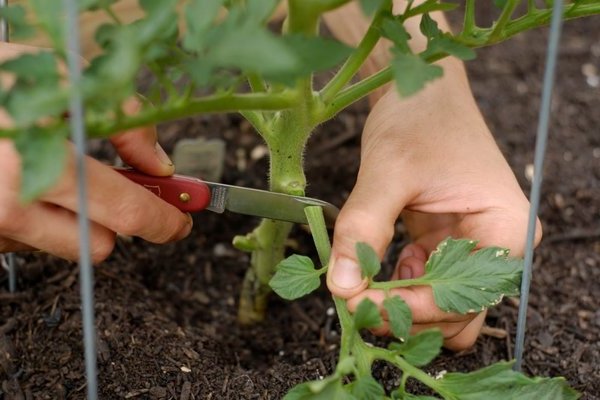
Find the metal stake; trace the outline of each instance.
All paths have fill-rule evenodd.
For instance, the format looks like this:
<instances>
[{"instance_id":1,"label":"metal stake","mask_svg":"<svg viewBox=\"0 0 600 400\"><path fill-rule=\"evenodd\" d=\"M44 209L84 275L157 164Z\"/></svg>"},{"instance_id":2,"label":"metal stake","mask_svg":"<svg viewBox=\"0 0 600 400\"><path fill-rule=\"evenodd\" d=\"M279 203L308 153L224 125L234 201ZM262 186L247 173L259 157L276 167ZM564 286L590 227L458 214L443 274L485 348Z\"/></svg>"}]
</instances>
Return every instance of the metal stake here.
<instances>
[{"instance_id":1,"label":"metal stake","mask_svg":"<svg viewBox=\"0 0 600 400\"><path fill-rule=\"evenodd\" d=\"M536 220L539 207L546 147L548 136L551 103L557 60L559 43L562 27L563 1L554 1L550 35L546 60L546 66L544 76L541 107L539 116L534 161L534 174L530 196L530 209L526 241L525 262L521 288L521 294L519 308L514 358L516 359L513 369L520 371L522 366L529 294L532 275L532 268Z\"/></svg>"},{"instance_id":2,"label":"metal stake","mask_svg":"<svg viewBox=\"0 0 600 400\"><path fill-rule=\"evenodd\" d=\"M90 225L88 217L87 188L85 163L86 151L86 135L84 122L83 101L80 89L81 75L80 51L78 17L78 0L64 0L63 5L66 13L67 31L67 60L71 90L70 107L70 114L71 136L76 148L75 158L77 171L78 189L78 204L79 212L78 217L80 236L80 256L79 260L80 274L80 286L82 301L82 311L87 383L87 400L94 400L98 399L97 376L96 337L95 327L93 273L90 248Z\"/></svg>"}]
</instances>

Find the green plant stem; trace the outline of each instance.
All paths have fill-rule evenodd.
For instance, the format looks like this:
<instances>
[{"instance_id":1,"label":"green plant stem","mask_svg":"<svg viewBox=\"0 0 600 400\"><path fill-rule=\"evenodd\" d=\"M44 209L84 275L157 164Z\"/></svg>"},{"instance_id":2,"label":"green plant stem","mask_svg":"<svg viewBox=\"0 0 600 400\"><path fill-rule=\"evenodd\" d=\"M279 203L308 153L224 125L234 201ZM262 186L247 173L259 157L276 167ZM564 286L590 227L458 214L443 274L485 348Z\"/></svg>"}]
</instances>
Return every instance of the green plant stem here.
<instances>
[{"instance_id":1,"label":"green plant stem","mask_svg":"<svg viewBox=\"0 0 600 400\"><path fill-rule=\"evenodd\" d=\"M381 37L379 26L384 15L383 10L390 10L392 1L386 0L375 16L367 32L354 52L350 56L334 76L325 86L321 91L321 96L324 103L327 104L332 101L339 91L354 77L366 60Z\"/></svg>"},{"instance_id":2,"label":"green plant stem","mask_svg":"<svg viewBox=\"0 0 600 400\"><path fill-rule=\"evenodd\" d=\"M416 379L417 379L435 391L439 391L439 385L435 378L432 377L420 369L410 364L400 356L397 355L391 351L386 349L374 347L369 349L369 350L376 359L387 361L401 369L405 375L407 374Z\"/></svg>"},{"instance_id":3,"label":"green plant stem","mask_svg":"<svg viewBox=\"0 0 600 400\"><path fill-rule=\"evenodd\" d=\"M106 137L112 134L141 126L145 126L195 115L200 113L223 112L234 112L242 110L284 110L297 105L298 99L294 91L279 93L258 93L213 95L185 102L174 102L162 108L147 109L114 124L97 124L88 126L88 131L91 137Z\"/></svg>"},{"instance_id":4,"label":"green plant stem","mask_svg":"<svg viewBox=\"0 0 600 400\"><path fill-rule=\"evenodd\" d=\"M313 239L320 259L321 265L326 266L329 260L331 252L331 246L322 209L320 206L311 206L305 208L305 211Z\"/></svg>"},{"instance_id":5,"label":"green plant stem","mask_svg":"<svg viewBox=\"0 0 600 400\"><path fill-rule=\"evenodd\" d=\"M490 40L495 40L501 36L505 27L510 20L520 0L508 0L504 7L502 12L498 20L494 25L492 31L490 35Z\"/></svg>"},{"instance_id":6,"label":"green plant stem","mask_svg":"<svg viewBox=\"0 0 600 400\"><path fill-rule=\"evenodd\" d=\"M463 33L455 38L461 43L473 48L489 46L508 39L524 31L543 26L549 23L551 16L551 10L539 10L532 14L528 14L507 23L501 33L497 37L491 38L492 29L474 28L470 36ZM393 72L389 66L339 92L330 103L315 119L315 123L323 123L338 114L341 110L358 101L393 80ZM592 15L600 13L600 3L596 4L574 4L565 11L564 15L565 19L573 19ZM436 54L428 57L426 61L431 63L446 58L447 54Z\"/></svg>"},{"instance_id":7,"label":"green plant stem","mask_svg":"<svg viewBox=\"0 0 600 400\"><path fill-rule=\"evenodd\" d=\"M463 27L463 31L466 35L470 35L476 27L475 18L475 0L467 0L465 6L465 11Z\"/></svg>"},{"instance_id":8,"label":"green plant stem","mask_svg":"<svg viewBox=\"0 0 600 400\"><path fill-rule=\"evenodd\" d=\"M307 116L302 102L293 109L281 112L268 122L272 130L260 132L267 144L270 154L269 186L271 191L296 195L303 195L306 184L302 158L304 147L313 127L306 124ZM240 298L238 317L241 324L248 324L264 320L268 296L271 291L269 283L277 265L284 258L285 242L293 225L287 222L270 220L265 220L250 234L256 244L251 253L251 265L245 277Z\"/></svg>"}]
</instances>

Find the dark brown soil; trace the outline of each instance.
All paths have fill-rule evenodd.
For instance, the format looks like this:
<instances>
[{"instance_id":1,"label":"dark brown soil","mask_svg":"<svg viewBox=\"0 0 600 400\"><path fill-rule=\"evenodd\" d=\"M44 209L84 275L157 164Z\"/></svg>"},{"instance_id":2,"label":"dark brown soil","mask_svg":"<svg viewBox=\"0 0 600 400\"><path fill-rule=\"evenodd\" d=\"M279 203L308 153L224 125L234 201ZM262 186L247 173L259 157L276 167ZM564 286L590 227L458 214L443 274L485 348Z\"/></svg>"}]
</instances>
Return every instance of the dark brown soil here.
<instances>
[{"instance_id":1,"label":"dark brown soil","mask_svg":"<svg viewBox=\"0 0 600 400\"><path fill-rule=\"evenodd\" d=\"M102 399L280 399L292 385L330 373L337 354L337 322L327 311L333 306L325 290L292 304L273 298L267 322L251 328L240 328L236 323L237 296L248 258L230 246L232 235L252 230L254 219L235 215L217 216L209 213L196 216L194 234L177 244L153 246L136 239L120 241L112 257L95 271L100 393ZM588 399L600 399L600 234L600 88L588 85L581 66L588 63L600 68L600 21L597 17L569 23L565 30L541 208L545 238L536 255L528 329L525 372L545 376L563 376ZM19 293L11 295L0 289L0 399L83 399L85 394L78 273L76 266L45 255L19 256ZM530 191L525 171L532 162L545 48L545 31L536 31L497 47L481 51L477 60L468 64L478 102L525 191ZM366 114L365 106L356 106L329 124L311 141L306 164L310 185L309 194L341 205L351 189L359 160L359 136ZM264 188L267 159L252 160L249 153L261 143L240 118L216 116L168 125L163 129L166 146L172 146L177 131L189 136L225 137L228 141L228 156L224 182ZM507 301L489 312L487 325L509 332L504 340L484 334L472 351L457 355L445 353L434 362L432 370L469 371L511 356L518 309L513 301ZM301 253L314 255L308 234L298 227L293 234L292 248ZM398 377L390 368L380 364L376 373L389 388ZM387 263L391 263L404 239L401 226Z\"/></svg>"}]
</instances>

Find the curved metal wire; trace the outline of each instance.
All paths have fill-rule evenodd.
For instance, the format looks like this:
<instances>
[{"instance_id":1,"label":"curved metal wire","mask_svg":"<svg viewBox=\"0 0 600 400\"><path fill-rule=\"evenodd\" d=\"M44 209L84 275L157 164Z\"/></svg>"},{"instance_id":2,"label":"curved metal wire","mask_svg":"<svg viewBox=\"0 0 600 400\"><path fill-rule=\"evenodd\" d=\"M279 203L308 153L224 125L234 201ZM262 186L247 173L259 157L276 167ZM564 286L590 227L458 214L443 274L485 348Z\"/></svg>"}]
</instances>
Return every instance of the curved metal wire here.
<instances>
[{"instance_id":1,"label":"curved metal wire","mask_svg":"<svg viewBox=\"0 0 600 400\"><path fill-rule=\"evenodd\" d=\"M527 314L530 287L532 275L532 268L536 221L540 201L546 146L548 137L551 103L562 25L563 1L554 1L549 42L547 53L543 84L542 98L539 116L534 161L534 173L530 195L530 209L526 242L525 263L521 287L521 294L518 317L514 359L516 359L513 369L520 371L522 367Z\"/></svg>"},{"instance_id":2,"label":"curved metal wire","mask_svg":"<svg viewBox=\"0 0 600 400\"><path fill-rule=\"evenodd\" d=\"M79 212L78 217L80 240L80 253L79 257L80 277L80 287L82 302L82 310L87 386L87 400L94 400L98 399L97 376L96 335L95 329L93 273L90 246L90 225L88 217L86 170L85 166L86 148L86 136L83 109L83 101L80 90L81 72L78 15L78 0L64 0L63 5L66 13L67 31L67 61L70 85L72 89L70 103L70 114L71 136L76 148L75 156L77 172L78 190L78 206Z\"/></svg>"}]
</instances>

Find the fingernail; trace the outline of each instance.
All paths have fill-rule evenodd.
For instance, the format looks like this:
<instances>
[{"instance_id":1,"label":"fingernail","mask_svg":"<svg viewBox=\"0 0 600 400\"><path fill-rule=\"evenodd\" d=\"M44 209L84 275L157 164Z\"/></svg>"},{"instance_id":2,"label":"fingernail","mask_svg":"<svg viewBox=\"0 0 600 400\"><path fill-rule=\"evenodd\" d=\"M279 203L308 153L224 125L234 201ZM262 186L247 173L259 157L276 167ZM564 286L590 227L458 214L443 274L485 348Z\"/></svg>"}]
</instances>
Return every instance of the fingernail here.
<instances>
[{"instance_id":1,"label":"fingernail","mask_svg":"<svg viewBox=\"0 0 600 400\"><path fill-rule=\"evenodd\" d=\"M157 141L155 148L156 154L161 163L162 163L172 168L173 164L173 163L167 154Z\"/></svg>"},{"instance_id":2,"label":"fingernail","mask_svg":"<svg viewBox=\"0 0 600 400\"><path fill-rule=\"evenodd\" d=\"M186 214L188 218L189 225L193 227L193 218L191 214L190 213L186 213Z\"/></svg>"},{"instance_id":3,"label":"fingernail","mask_svg":"<svg viewBox=\"0 0 600 400\"><path fill-rule=\"evenodd\" d=\"M409 245L404 247L399 256L398 259L401 260L405 258L414 256L415 255L413 249L411 248L413 247Z\"/></svg>"},{"instance_id":4,"label":"fingernail","mask_svg":"<svg viewBox=\"0 0 600 400\"><path fill-rule=\"evenodd\" d=\"M407 279L412 279L412 270L410 267L401 265L403 266L400 266L400 279L404 280Z\"/></svg>"},{"instance_id":5,"label":"fingernail","mask_svg":"<svg viewBox=\"0 0 600 400\"><path fill-rule=\"evenodd\" d=\"M335 261L333 270L332 279L333 283L337 286L344 289L351 289L360 285L363 279L360 267L355 261L347 258L340 258Z\"/></svg>"}]
</instances>

